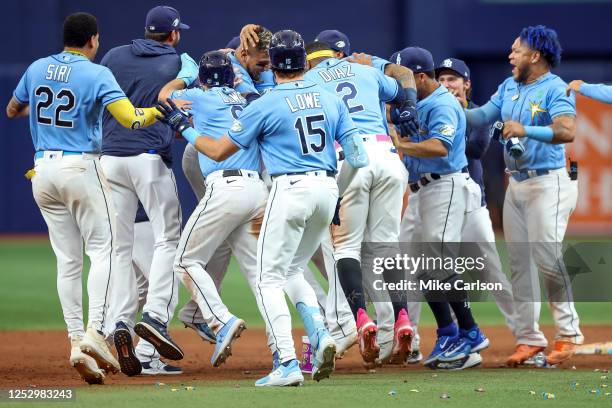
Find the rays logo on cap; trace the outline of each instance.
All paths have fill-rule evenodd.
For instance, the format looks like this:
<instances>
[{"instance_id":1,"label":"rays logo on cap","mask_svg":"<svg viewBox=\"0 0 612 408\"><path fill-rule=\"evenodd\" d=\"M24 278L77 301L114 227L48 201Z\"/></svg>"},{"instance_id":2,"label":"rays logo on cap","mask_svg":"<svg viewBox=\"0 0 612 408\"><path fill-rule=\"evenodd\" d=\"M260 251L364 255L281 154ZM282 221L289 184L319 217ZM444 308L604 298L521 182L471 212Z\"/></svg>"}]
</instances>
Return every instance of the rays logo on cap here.
<instances>
[{"instance_id":1,"label":"rays logo on cap","mask_svg":"<svg viewBox=\"0 0 612 408\"><path fill-rule=\"evenodd\" d=\"M346 45L344 41L341 40L335 43L336 47L341 48L345 47Z\"/></svg>"},{"instance_id":2,"label":"rays logo on cap","mask_svg":"<svg viewBox=\"0 0 612 408\"><path fill-rule=\"evenodd\" d=\"M453 64L451 59L445 59L442 64L443 66L447 68L451 68Z\"/></svg>"},{"instance_id":3,"label":"rays logo on cap","mask_svg":"<svg viewBox=\"0 0 612 408\"><path fill-rule=\"evenodd\" d=\"M396 63L397 65L401 65L401 57L400 53L398 53L396 59Z\"/></svg>"},{"instance_id":4,"label":"rays logo on cap","mask_svg":"<svg viewBox=\"0 0 612 408\"><path fill-rule=\"evenodd\" d=\"M150 25L149 27L148 25L148 30L151 31L155 31L156 27L154 25Z\"/></svg>"},{"instance_id":5,"label":"rays logo on cap","mask_svg":"<svg viewBox=\"0 0 612 408\"><path fill-rule=\"evenodd\" d=\"M174 27L178 26L179 22L179 18L177 18L172 22L172 26Z\"/></svg>"}]
</instances>

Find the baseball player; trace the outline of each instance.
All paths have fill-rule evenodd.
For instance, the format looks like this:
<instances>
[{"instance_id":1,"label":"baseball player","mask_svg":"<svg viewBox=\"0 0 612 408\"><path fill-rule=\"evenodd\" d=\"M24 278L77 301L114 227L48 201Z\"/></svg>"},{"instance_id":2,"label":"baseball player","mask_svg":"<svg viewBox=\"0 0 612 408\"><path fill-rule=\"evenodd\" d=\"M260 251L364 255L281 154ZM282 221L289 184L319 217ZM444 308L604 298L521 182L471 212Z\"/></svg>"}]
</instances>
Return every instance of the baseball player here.
<instances>
[{"instance_id":1,"label":"baseball player","mask_svg":"<svg viewBox=\"0 0 612 408\"><path fill-rule=\"evenodd\" d=\"M392 356L404 361L410 351L412 336L411 322L405 309L405 303L400 301L394 302L394 333L384 356L379 356L380 349L376 340L377 328L366 313L361 267L361 248L363 240L379 243L392 243L398 241L402 199L406 186L406 172L387 135L386 121L381 107L387 102L412 108L416 105L416 93L410 71L404 68L406 73L402 83L384 75L377 69L336 59L332 50L326 43L320 41L310 44L307 48L310 69L304 77L341 96L361 134L370 158L369 166L360 171L346 191L340 213L340 225L333 228L334 256L340 282L357 323L360 351L365 363L373 363L380 357L385 360ZM379 248L383 251L394 248Z\"/></svg>"},{"instance_id":2,"label":"baseball player","mask_svg":"<svg viewBox=\"0 0 612 408\"><path fill-rule=\"evenodd\" d=\"M466 135L466 154L470 178L479 185L482 199L480 208L467 214L466 221L461 233L462 242L476 243L470 250L474 256L484 256L487 260L487 267L479 274L479 278L488 282L498 282L502 284L503 290L492 293L509 329L514 333L514 305L510 283L501 268L501 262L495 244L495 237L485 199L482 165L480 160L488 148L490 139L488 129L484 128L476 129L467 126ZM469 97L472 87L469 68L464 61L454 58L448 58L439 63L435 70L438 81L450 91L464 108L472 109L478 107ZM409 302L408 308L415 330L415 336L413 342L413 351L419 349L419 337L416 330L421 310L421 302ZM411 221L401 224L409 229L406 233L400 234L400 242L419 242L420 236L415 241L410 232L414 230L414 222L418 222L418 218ZM418 190L410 199L410 205L418 206ZM411 364L419 361L418 353L408 360ZM412 185L419 180L411 180Z\"/></svg>"},{"instance_id":3,"label":"baseball player","mask_svg":"<svg viewBox=\"0 0 612 408\"><path fill-rule=\"evenodd\" d=\"M513 43L509 59L512 66L512 76L506 79L487 103L479 108L466 111L469 124L475 127L484 126L500 119L504 122L503 138L520 138L525 152L519 157L511 157L506 150L504 157L510 177L503 210L504 233L508 249L517 317L516 323L517 350L507 360L507 365L514 366L521 364L546 348L547 341L538 324L541 305L539 301L540 289L536 269L543 275L550 306L557 331L554 348L546 357L547 364L555 365L569 359L584 339L579 327L579 318L573 303L571 285L562 259L561 246L569 218L577 202L578 189L577 180L570 178L565 167L565 144L573 141L576 133L575 114L575 97L566 95L566 83L549 70L560 62L561 47L555 30L539 25L524 28Z\"/></svg>"},{"instance_id":4,"label":"baseball player","mask_svg":"<svg viewBox=\"0 0 612 408\"><path fill-rule=\"evenodd\" d=\"M109 187L99 162L101 114L104 107L123 126L129 129L138 129L155 123L156 110L152 108L134 108L109 70L92 62L99 48L99 37L96 17L87 13L74 13L65 19L63 27L64 51L33 62L21 78L7 107L8 118L29 117L31 133L35 150L35 169L29 173L32 183L33 194L48 227L51 244L57 259L58 292L71 344L70 362L87 383L103 383L106 372L119 372L119 364L106 345L102 332L108 323L107 305L109 300L110 282L113 275L120 275L115 264L112 248L115 236L115 210ZM82 295L83 241L85 251L91 262L87 287L89 303L87 329L83 322Z\"/></svg>"},{"instance_id":5,"label":"baseball player","mask_svg":"<svg viewBox=\"0 0 612 408\"><path fill-rule=\"evenodd\" d=\"M129 136L111 115L105 115L103 125L104 132L101 163L109 181L116 206L122 210L117 213L117 267L126 274L127 284L115 286L114 313L116 324L114 340L122 370L128 376L139 374L142 368L132 346L132 330L136 330L140 337L155 345L162 356L179 361L184 355L167 333L167 325L173 316L178 300L178 281L173 272L172 264L181 229L181 211L176 184L171 168L171 146L174 135L161 123ZM145 39L134 40L132 44L113 48L103 57L101 64L107 66L118 79L120 85L130 97L142 104L154 104L162 86L177 75L181 76L181 59L174 49L180 39L181 31L190 27L182 23L178 11L172 7L156 6L146 14ZM143 205L154 231L155 248L151 264L147 301L143 309L142 322L135 328L134 323L138 305L136 281L131 269L135 218L139 200ZM155 75L151 75L151 69L155 69Z\"/></svg>"},{"instance_id":6,"label":"baseball player","mask_svg":"<svg viewBox=\"0 0 612 408\"><path fill-rule=\"evenodd\" d=\"M570 92L572 91L607 104L612 104L612 86L603 84L592 84L586 83L581 80L573 80L567 85L566 92L567 96L570 96Z\"/></svg>"},{"instance_id":7,"label":"baseball player","mask_svg":"<svg viewBox=\"0 0 612 408\"><path fill-rule=\"evenodd\" d=\"M258 305L279 356L280 365L267 376L257 381L255 386L284 386L301 384L303 379L296 357L291 331L290 314L283 295L284 290L295 305L302 319L314 351L313 379L318 380L329 377L334 367L336 346L323 323L314 292L303 278L302 267L313 255L334 215L339 190L343 192L354 176L356 168L367 165L367 154L355 128L342 101L311 82L302 80L307 59L302 38L295 32L286 30L275 33L270 42L270 60L277 84L276 88L249 105L227 134L218 139L199 135L188 123L184 115L178 110L165 111L165 120L176 129L202 153L216 161L223 160L241 149L248 149L256 140L261 150L263 161L273 180L272 190L269 197L258 242L256 287ZM333 140L339 141L345 150L349 164L345 166L339 178L340 188L334 178L336 166Z\"/></svg>"},{"instance_id":8,"label":"baseball player","mask_svg":"<svg viewBox=\"0 0 612 408\"><path fill-rule=\"evenodd\" d=\"M427 245L433 256L442 257L445 251L453 255L452 243L461 242L461 232L468 213L480 207L481 202L479 187L474 183L469 183L465 150L465 116L461 107L455 98L435 80L433 57L429 51L416 47L410 47L398 52L398 62L414 71L418 101L419 131L406 139L392 135L396 148L405 154L408 169L419 175L419 183L410 187L413 192L418 186L419 195L418 214L421 220L419 231L412 232L425 243L441 243L442 245ZM479 364L482 360L478 352L487 347L490 342L479 329L472 315L465 291L455 286L459 276L453 269L447 272L421 270L418 277L423 280L435 278L451 285L452 290L424 290L424 295L436 319L438 327L436 345L424 362L427 367L462 369ZM460 329L452 320L451 307L455 315ZM405 217L403 222L409 222L410 217Z\"/></svg>"}]
</instances>

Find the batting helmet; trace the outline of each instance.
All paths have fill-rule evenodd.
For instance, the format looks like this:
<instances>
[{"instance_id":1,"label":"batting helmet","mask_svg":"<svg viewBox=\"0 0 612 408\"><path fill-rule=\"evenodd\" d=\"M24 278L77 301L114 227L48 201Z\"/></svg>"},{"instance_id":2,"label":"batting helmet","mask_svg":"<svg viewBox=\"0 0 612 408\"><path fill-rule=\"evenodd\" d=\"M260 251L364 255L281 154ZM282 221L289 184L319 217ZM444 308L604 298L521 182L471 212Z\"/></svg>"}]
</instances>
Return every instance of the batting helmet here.
<instances>
[{"instance_id":1,"label":"batting helmet","mask_svg":"<svg viewBox=\"0 0 612 408\"><path fill-rule=\"evenodd\" d=\"M299 33L291 30L282 30L277 32L273 35L270 43L269 52L270 60L272 68L281 71L296 71L303 70L306 65L306 53L303 39Z\"/></svg>"},{"instance_id":2,"label":"batting helmet","mask_svg":"<svg viewBox=\"0 0 612 408\"><path fill-rule=\"evenodd\" d=\"M199 65L199 79L201 84L213 87L225 86L229 87L233 87L235 74L234 73L232 63L227 54L220 51L211 51L204 54L200 60Z\"/></svg>"}]
</instances>

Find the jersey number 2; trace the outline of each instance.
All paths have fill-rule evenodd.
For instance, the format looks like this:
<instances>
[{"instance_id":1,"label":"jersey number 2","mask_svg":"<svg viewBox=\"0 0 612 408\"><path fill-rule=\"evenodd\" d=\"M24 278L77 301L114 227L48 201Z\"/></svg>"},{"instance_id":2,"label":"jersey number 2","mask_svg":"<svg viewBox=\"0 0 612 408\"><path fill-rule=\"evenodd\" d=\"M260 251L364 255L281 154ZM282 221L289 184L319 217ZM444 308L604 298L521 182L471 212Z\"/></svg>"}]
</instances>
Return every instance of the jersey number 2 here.
<instances>
[{"instance_id":1,"label":"jersey number 2","mask_svg":"<svg viewBox=\"0 0 612 408\"><path fill-rule=\"evenodd\" d=\"M324 129L312 126L317 122L321 122L325 120L325 115L317 115L307 116L304 118L298 117L295 122L294 127L298 132L301 146L302 154L307 155L311 153L311 149L315 152L320 152L324 150L326 142L326 135ZM319 143L308 143L306 136L319 136ZM303 119L305 118L307 134L304 129Z\"/></svg>"},{"instance_id":2,"label":"jersey number 2","mask_svg":"<svg viewBox=\"0 0 612 408\"><path fill-rule=\"evenodd\" d=\"M60 127L69 128L73 128L73 121L68 120L64 120L60 118L61 113L71 111L75 106L76 98L70 89L62 89L55 95L52 89L46 86L39 86L35 91L35 96L40 97L44 95L46 99L39 99L36 104L36 115L38 124L51 125L55 122L55 126ZM63 102L55 107L54 118L44 116L42 110L50 107L53 103L55 98Z\"/></svg>"},{"instance_id":3,"label":"jersey number 2","mask_svg":"<svg viewBox=\"0 0 612 408\"><path fill-rule=\"evenodd\" d=\"M348 109L349 113L350 114L358 112L365 110L364 109L363 105L357 105L351 106L350 101L356 97L358 92L356 87L352 83L348 82L340 82L336 87L336 92L342 95L342 99L344 103ZM343 93L347 89L350 91L347 93Z\"/></svg>"}]
</instances>

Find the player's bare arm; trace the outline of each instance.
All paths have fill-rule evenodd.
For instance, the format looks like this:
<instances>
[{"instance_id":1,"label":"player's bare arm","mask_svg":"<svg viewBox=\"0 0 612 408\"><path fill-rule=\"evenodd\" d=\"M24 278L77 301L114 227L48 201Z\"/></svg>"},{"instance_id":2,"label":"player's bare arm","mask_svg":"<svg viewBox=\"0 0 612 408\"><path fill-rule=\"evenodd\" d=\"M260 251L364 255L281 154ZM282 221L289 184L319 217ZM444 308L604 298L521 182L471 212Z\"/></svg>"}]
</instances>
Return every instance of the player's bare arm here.
<instances>
[{"instance_id":1,"label":"player's bare arm","mask_svg":"<svg viewBox=\"0 0 612 408\"><path fill-rule=\"evenodd\" d=\"M581 85L585 82L581 80L572 80L567 86L566 91L566 95L569 96L572 90L575 93L581 93L580 90Z\"/></svg>"},{"instance_id":2,"label":"player's bare arm","mask_svg":"<svg viewBox=\"0 0 612 408\"><path fill-rule=\"evenodd\" d=\"M403 138L398 136L397 133L393 132L394 134L390 135L397 150L412 157L423 158L427 158L444 157L448 155L448 150L441 140L433 138L420 142L413 142L408 138Z\"/></svg>"},{"instance_id":3,"label":"player's bare arm","mask_svg":"<svg viewBox=\"0 0 612 408\"><path fill-rule=\"evenodd\" d=\"M560 115L554 118L552 126L553 134L553 139L551 143L554 144L572 143L574 140L576 132L576 124L574 115L567 114L565 115Z\"/></svg>"},{"instance_id":4,"label":"player's bare arm","mask_svg":"<svg viewBox=\"0 0 612 408\"><path fill-rule=\"evenodd\" d=\"M16 97L12 97L8 104L6 108L6 113L8 118L11 119L26 117L29 115L29 104L23 104L17 101Z\"/></svg>"},{"instance_id":5,"label":"player's bare arm","mask_svg":"<svg viewBox=\"0 0 612 408\"><path fill-rule=\"evenodd\" d=\"M397 80L403 88L411 88L416 89L416 85L413 73L410 69L401 65L391 63L385 66L385 75L393 78Z\"/></svg>"},{"instance_id":6,"label":"player's bare arm","mask_svg":"<svg viewBox=\"0 0 612 408\"><path fill-rule=\"evenodd\" d=\"M503 134L503 138L508 139L514 137L522 138L525 137L530 137L534 139L552 144L561 144L573 142L576 131L575 116L567 114L554 117L552 126L524 126L515 121L508 121L504 123Z\"/></svg>"},{"instance_id":7,"label":"player's bare arm","mask_svg":"<svg viewBox=\"0 0 612 408\"><path fill-rule=\"evenodd\" d=\"M163 86L158 95L158 100L164 101L171 97L172 92L184 89L186 88L186 83L181 79L177 78L170 81Z\"/></svg>"},{"instance_id":8,"label":"player's bare arm","mask_svg":"<svg viewBox=\"0 0 612 408\"><path fill-rule=\"evenodd\" d=\"M218 139L215 139L211 137L203 135L199 135L195 140L194 145L199 152L218 162L223 161L239 151L239 149L231 140L227 134Z\"/></svg>"}]
</instances>

